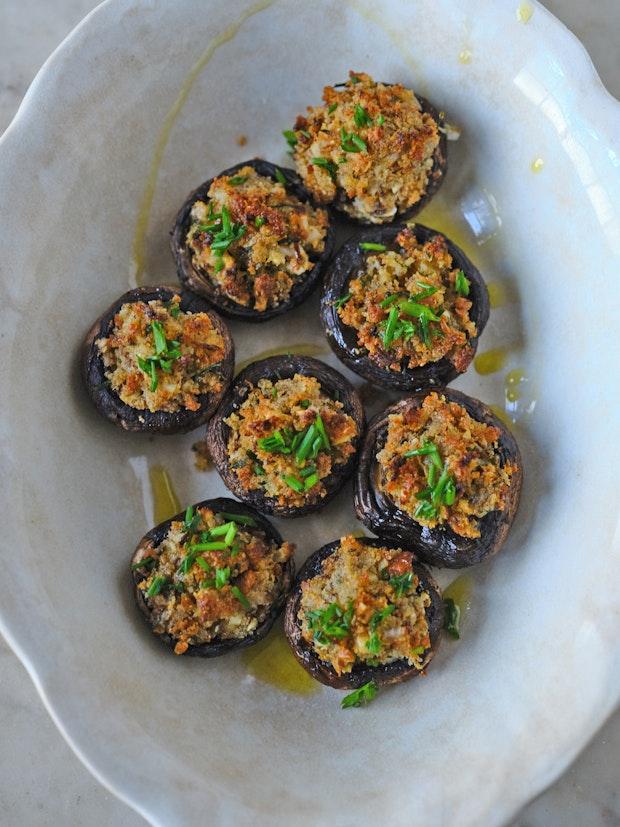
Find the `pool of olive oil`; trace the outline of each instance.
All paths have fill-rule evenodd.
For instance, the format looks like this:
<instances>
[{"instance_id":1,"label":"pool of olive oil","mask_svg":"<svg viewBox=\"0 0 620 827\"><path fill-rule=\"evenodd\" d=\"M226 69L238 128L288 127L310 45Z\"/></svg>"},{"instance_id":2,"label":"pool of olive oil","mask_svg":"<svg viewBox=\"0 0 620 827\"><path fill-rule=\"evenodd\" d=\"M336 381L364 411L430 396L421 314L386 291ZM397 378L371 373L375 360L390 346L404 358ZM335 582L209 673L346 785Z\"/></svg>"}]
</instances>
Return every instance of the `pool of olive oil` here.
<instances>
[{"instance_id":1,"label":"pool of olive oil","mask_svg":"<svg viewBox=\"0 0 620 827\"><path fill-rule=\"evenodd\" d=\"M458 577L449 584L443 592L444 599L452 599L459 608L462 615L470 609L474 582L472 576L467 573Z\"/></svg>"},{"instance_id":2,"label":"pool of olive oil","mask_svg":"<svg viewBox=\"0 0 620 827\"><path fill-rule=\"evenodd\" d=\"M281 623L263 640L242 652L241 658L249 673L258 680L286 692L299 695L309 695L318 691L320 686L299 664L296 660L285 637Z\"/></svg>"},{"instance_id":3,"label":"pool of olive oil","mask_svg":"<svg viewBox=\"0 0 620 827\"><path fill-rule=\"evenodd\" d=\"M181 506L178 498L175 492L168 472L160 465L149 466L149 478L153 503L153 511L155 523L158 524L170 518L181 511Z\"/></svg>"}]
</instances>

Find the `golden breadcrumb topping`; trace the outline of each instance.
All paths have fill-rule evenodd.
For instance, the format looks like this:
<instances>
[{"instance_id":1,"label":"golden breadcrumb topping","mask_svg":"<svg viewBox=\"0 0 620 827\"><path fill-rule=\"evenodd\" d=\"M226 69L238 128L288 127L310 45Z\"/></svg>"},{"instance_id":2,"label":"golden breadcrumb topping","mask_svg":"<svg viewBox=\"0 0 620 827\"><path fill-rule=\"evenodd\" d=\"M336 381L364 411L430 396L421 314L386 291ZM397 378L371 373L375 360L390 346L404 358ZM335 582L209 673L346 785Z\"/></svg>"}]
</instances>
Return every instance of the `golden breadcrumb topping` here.
<instances>
[{"instance_id":1,"label":"golden breadcrumb topping","mask_svg":"<svg viewBox=\"0 0 620 827\"><path fill-rule=\"evenodd\" d=\"M327 494L323 481L340 465L344 464L355 450L352 441L359 433L354 419L344 412L342 403L326 395L315 377L296 374L292 378L275 380L261 379L237 411L224 420L231 430L228 442L228 456L230 464L244 488L249 491L259 489L268 497L277 499L279 504L296 507L315 502Z\"/></svg>"},{"instance_id":2,"label":"golden breadcrumb topping","mask_svg":"<svg viewBox=\"0 0 620 827\"><path fill-rule=\"evenodd\" d=\"M234 515L216 513L206 507L195 511L189 508L184 521L172 521L165 537L159 545L145 548L131 568L143 576L138 586L150 611L156 633L169 635L176 641L175 654L183 654L192 645L198 645L216 640L243 639L252 633L267 617L273 604L282 594L285 565L294 553L294 545L284 542L281 546L268 539L252 518L242 517L246 524L231 519Z\"/></svg>"},{"instance_id":3,"label":"golden breadcrumb topping","mask_svg":"<svg viewBox=\"0 0 620 827\"><path fill-rule=\"evenodd\" d=\"M312 270L325 247L328 225L328 212L303 201L286 191L284 184L259 174L250 166L245 166L232 176L222 176L214 180L208 192L208 201L197 200L191 210L191 225L187 235L187 244L192 253L194 266L206 273L213 285L232 301L259 311L278 306L289 298L292 289L306 273Z\"/></svg>"},{"instance_id":4,"label":"golden breadcrumb topping","mask_svg":"<svg viewBox=\"0 0 620 827\"><path fill-rule=\"evenodd\" d=\"M425 194L434 161L433 155L440 141L438 125L431 115L422 112L419 102L413 92L399 84L387 85L375 82L367 73L349 72L349 79L343 88L324 87L323 105L308 108L308 114L297 118L294 133L288 140L294 144L294 158L297 170L307 188L319 203L335 203L354 218L374 223L384 223L416 204Z\"/></svg>"},{"instance_id":5,"label":"golden breadcrumb topping","mask_svg":"<svg viewBox=\"0 0 620 827\"><path fill-rule=\"evenodd\" d=\"M492 511L506 509L512 474L517 468L509 463L503 464L498 453L500 429L472 418L464 407L436 393L430 393L419 408L412 407L389 416L386 443L376 456L379 467L378 486L398 507L422 525L433 527L446 524L458 535L473 538L480 537L479 520Z\"/></svg>"},{"instance_id":6,"label":"golden breadcrumb topping","mask_svg":"<svg viewBox=\"0 0 620 827\"><path fill-rule=\"evenodd\" d=\"M106 378L123 403L140 410L174 412L184 408L194 412L200 408L200 395L220 392L223 383L218 368L225 355L224 339L206 312L193 313L180 310L181 297L175 294L169 302L158 300L130 302L122 305L114 318L112 328L108 336L97 340L96 345L102 356Z\"/></svg>"},{"instance_id":7,"label":"golden breadcrumb topping","mask_svg":"<svg viewBox=\"0 0 620 827\"><path fill-rule=\"evenodd\" d=\"M477 334L476 324L470 320L469 282L462 270L455 268L443 236L437 235L422 243L417 241L414 230L406 229L395 238L401 249L380 251L367 257L363 269L348 283L348 300L342 302L337 312L343 322L357 330L357 344L366 350L369 359L381 367L393 371L416 367L447 358L461 371L465 370L474 351L468 341Z\"/></svg>"},{"instance_id":8,"label":"golden breadcrumb topping","mask_svg":"<svg viewBox=\"0 0 620 827\"><path fill-rule=\"evenodd\" d=\"M412 569L413 553L401 549L375 548L351 536L341 538L339 548L323 561L321 573L303 582L298 617L301 624L302 636L313 648L320 658L331 665L338 674L347 673L358 663L370 666L383 665L402 659L421 669L431 644L426 612L431 603L430 595L421 587L419 579Z\"/></svg>"}]
</instances>

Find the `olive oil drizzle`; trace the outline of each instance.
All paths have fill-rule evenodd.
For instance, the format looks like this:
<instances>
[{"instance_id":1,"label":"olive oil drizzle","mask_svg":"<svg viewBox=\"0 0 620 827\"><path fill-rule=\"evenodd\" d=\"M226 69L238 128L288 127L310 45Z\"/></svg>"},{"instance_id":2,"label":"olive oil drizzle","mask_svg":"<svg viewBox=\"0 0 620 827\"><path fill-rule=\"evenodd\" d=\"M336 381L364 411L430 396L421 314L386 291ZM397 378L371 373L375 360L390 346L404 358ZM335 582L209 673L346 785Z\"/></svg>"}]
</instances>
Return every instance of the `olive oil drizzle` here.
<instances>
[{"instance_id":1,"label":"olive oil drizzle","mask_svg":"<svg viewBox=\"0 0 620 827\"><path fill-rule=\"evenodd\" d=\"M175 492L168 472L160 465L149 466L149 477L153 506L153 517L156 525L181 512L181 506L178 498Z\"/></svg>"},{"instance_id":2,"label":"olive oil drizzle","mask_svg":"<svg viewBox=\"0 0 620 827\"><path fill-rule=\"evenodd\" d=\"M508 354L506 348L496 348L484 352L477 355L474 360L474 365L475 369L479 374L484 375L495 373L503 369L506 363Z\"/></svg>"},{"instance_id":3,"label":"olive oil drizzle","mask_svg":"<svg viewBox=\"0 0 620 827\"><path fill-rule=\"evenodd\" d=\"M236 364L235 375L238 375L241 371L254 362L274 356L293 354L291 355L314 356L324 355L330 352L326 344L301 343L296 344L284 345L265 350L251 357Z\"/></svg>"},{"instance_id":4,"label":"olive oil drizzle","mask_svg":"<svg viewBox=\"0 0 620 827\"><path fill-rule=\"evenodd\" d=\"M275 687L280 690L299 695L309 695L318 691L321 687L299 664L292 653L285 637L280 623L266 638L243 652L241 658L249 673L261 682Z\"/></svg>"},{"instance_id":5,"label":"olive oil drizzle","mask_svg":"<svg viewBox=\"0 0 620 827\"><path fill-rule=\"evenodd\" d=\"M474 582L472 576L467 573L458 577L449 584L443 592L443 599L452 599L456 605L460 610L462 617L471 607L471 600Z\"/></svg>"},{"instance_id":6,"label":"olive oil drizzle","mask_svg":"<svg viewBox=\"0 0 620 827\"><path fill-rule=\"evenodd\" d=\"M214 38L196 62L186 77L175 100L164 119L155 147L146 184L142 196L135 228L132 249L133 265L130 286L139 286L143 283L146 265L146 236L161 164L174 125L184 106L197 79L219 48L234 39L244 22L273 4L274 0L260 0L249 8L233 23L224 30L221 34Z\"/></svg>"}]
</instances>

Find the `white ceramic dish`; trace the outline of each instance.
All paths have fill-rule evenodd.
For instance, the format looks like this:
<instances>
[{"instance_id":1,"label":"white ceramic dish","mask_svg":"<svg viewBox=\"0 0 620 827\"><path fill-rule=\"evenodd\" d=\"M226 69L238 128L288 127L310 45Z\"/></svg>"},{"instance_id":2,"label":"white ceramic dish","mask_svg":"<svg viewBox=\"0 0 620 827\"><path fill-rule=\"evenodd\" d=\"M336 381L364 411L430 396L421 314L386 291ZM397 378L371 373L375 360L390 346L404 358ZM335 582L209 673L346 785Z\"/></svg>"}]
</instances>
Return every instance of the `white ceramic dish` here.
<instances>
[{"instance_id":1,"label":"white ceramic dish","mask_svg":"<svg viewBox=\"0 0 620 827\"><path fill-rule=\"evenodd\" d=\"M0 145L2 216L1 391L3 403L0 478L5 526L1 544L3 571L0 628L28 669L61 732L98 778L154 824L352 824L497 825L557 776L611 711L619 696L617 509L618 411L617 275L620 265L620 107L603 89L581 45L536 3L529 23L519 22L514 0L421 0L417 2L225 2L108 0L84 21L45 64ZM148 282L170 280L173 270L166 235L177 207L197 181L254 153L284 162L280 130L327 84L343 77L349 68L367 69L380 79L405 81L445 109L462 131L438 205L420 217L464 243L489 280L504 285L505 302L492 316L479 350L508 347L504 370L484 377L471 371L456 385L492 404L504 404L506 372L521 367L528 376L520 401L509 405L525 459L526 483L522 507L508 544L496 562L474 571L474 593L461 644L446 644L425 680L397 687L363 710L339 711L339 693L326 688L306 698L287 694L250 677L236 654L211 663L174 658L151 638L132 606L125 565L134 543L153 522L147 468L166 465L184 504L223 491L216 474L194 472L189 448L197 436L150 440L120 433L96 416L79 385L75 356L81 336L92 319L144 269ZM233 325L240 360L271 347L309 341L321 348L315 298L293 313L259 328ZM280 526L300 547L300 557L354 526L348 489L318 517Z\"/></svg>"}]
</instances>

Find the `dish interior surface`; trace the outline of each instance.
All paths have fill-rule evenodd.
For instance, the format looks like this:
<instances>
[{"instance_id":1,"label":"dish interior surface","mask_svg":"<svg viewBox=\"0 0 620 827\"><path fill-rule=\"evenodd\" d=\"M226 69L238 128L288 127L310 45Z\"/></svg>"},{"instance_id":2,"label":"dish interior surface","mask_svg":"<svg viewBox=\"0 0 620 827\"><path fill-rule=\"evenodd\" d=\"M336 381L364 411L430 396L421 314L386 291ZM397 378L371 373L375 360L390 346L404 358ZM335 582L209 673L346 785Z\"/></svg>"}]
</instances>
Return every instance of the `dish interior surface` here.
<instances>
[{"instance_id":1,"label":"dish interior surface","mask_svg":"<svg viewBox=\"0 0 620 827\"><path fill-rule=\"evenodd\" d=\"M364 2L223 2L135 2L112 0L97 9L47 63L2 142L0 178L4 195L0 383L3 405L0 487L7 518L1 542L4 578L0 626L29 669L60 728L96 775L155 824L222 824L357 823L499 825L562 770L613 708L620 684L617 621L618 556L611 553L616 523L618 342L609 335L617 324L620 249L617 105L604 93L579 44L539 5L526 25L517 21L516 2L439 0ZM341 692L323 687L301 695L252 676L240 652L210 661L173 657L151 634L133 605L127 563L139 537L174 510L153 499L151 482L164 468L182 506L226 493L214 469L195 471L191 447L205 432L158 438L122 433L96 415L79 381L78 344L94 318L128 287L174 280L167 230L189 190L218 171L255 154L288 166L282 134L307 104L318 103L323 85L343 80L351 68L411 86L443 109L462 137L449 143L449 170L441 191L418 220L448 234L472 259L491 286L493 309L480 343L476 364L454 386L508 413L524 457L525 479L520 512L499 558L468 573L472 590L459 644L446 640L425 679L384 691L367 709L340 711ZM339 367L320 331L317 294L286 316L257 327L230 322L239 362L273 352L306 352ZM274 521L285 538L298 543L298 565L315 548L361 526L354 520L350 482L324 511L298 521ZM371 414L395 397L366 387L357 376L341 369L362 392Z\"/></svg>"}]
</instances>

